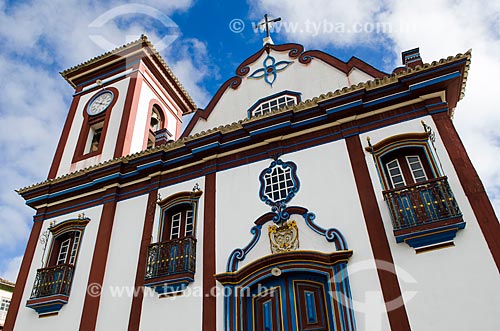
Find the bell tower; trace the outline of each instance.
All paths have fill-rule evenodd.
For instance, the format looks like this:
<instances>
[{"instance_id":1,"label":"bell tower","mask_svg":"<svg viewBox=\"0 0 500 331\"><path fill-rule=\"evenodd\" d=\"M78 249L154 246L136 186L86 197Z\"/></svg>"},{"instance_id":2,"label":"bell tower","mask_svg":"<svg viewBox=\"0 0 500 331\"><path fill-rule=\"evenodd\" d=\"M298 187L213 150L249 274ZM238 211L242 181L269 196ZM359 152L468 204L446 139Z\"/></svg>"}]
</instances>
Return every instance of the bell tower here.
<instances>
[{"instance_id":1,"label":"bell tower","mask_svg":"<svg viewBox=\"0 0 500 331\"><path fill-rule=\"evenodd\" d=\"M64 71L60 73L75 90L69 111L49 174L47 179L52 179L93 165L141 151L179 138L182 124L182 116L196 110L196 105L145 35L137 40Z\"/></svg>"}]
</instances>

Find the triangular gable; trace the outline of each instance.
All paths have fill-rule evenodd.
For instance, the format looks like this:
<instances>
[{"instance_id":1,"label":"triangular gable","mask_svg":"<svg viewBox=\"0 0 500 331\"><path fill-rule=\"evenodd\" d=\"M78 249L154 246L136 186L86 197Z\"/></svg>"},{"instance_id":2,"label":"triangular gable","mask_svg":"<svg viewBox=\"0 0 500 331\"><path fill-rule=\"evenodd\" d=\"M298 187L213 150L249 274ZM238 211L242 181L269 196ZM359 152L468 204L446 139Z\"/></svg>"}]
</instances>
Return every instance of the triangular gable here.
<instances>
[{"instance_id":1,"label":"triangular gable","mask_svg":"<svg viewBox=\"0 0 500 331\"><path fill-rule=\"evenodd\" d=\"M249 108L259 100L279 93L283 91L291 91L302 95L301 100L308 99L347 86L353 85L376 78L381 78L388 75L354 56L349 61L344 62L333 56L318 50L305 51L302 45L294 43L277 45L267 44L261 49L241 63L236 70L236 75L227 80L219 89L205 109L198 109L183 134L185 136L230 123L246 118ZM270 71L275 70L275 75Z\"/></svg>"}]
</instances>

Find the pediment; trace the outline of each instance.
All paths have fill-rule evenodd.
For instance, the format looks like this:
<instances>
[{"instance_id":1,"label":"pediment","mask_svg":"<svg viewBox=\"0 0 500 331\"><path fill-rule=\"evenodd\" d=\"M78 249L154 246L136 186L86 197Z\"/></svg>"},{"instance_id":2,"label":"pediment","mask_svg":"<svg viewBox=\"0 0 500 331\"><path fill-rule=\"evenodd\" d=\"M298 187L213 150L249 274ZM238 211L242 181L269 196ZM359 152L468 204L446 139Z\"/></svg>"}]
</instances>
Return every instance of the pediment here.
<instances>
[{"instance_id":1,"label":"pediment","mask_svg":"<svg viewBox=\"0 0 500 331\"><path fill-rule=\"evenodd\" d=\"M305 51L302 45L293 43L277 45L267 44L240 64L235 71L235 75L226 81L219 89L205 109L198 109L182 136L186 136L247 118L251 107L255 107L258 100L268 100L276 96L282 95L285 91L292 91L300 96L297 101L307 100L325 93L370 80L388 75L356 57L352 57L349 61L345 62L333 56L318 50Z\"/></svg>"}]
</instances>

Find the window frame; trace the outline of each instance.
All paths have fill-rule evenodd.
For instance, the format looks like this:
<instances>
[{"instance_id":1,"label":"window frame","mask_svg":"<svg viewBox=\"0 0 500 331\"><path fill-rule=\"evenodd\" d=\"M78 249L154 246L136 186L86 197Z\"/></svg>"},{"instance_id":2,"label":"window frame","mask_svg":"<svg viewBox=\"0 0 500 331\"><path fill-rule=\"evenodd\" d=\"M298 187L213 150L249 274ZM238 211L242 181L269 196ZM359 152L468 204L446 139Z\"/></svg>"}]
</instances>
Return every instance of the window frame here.
<instances>
[{"instance_id":1,"label":"window frame","mask_svg":"<svg viewBox=\"0 0 500 331\"><path fill-rule=\"evenodd\" d=\"M398 158L392 159L394 160L389 161L384 164L386 168L389 179L393 188L405 187L407 185L406 182L404 174L399 161ZM396 184L394 181L394 177L395 177L399 175L402 179L402 185L398 185L401 183ZM398 175L394 176L391 174L391 170L394 170L392 169L396 169L399 171ZM396 162L397 167L393 168L389 168L389 164L394 163L392 162Z\"/></svg>"},{"instance_id":2,"label":"window frame","mask_svg":"<svg viewBox=\"0 0 500 331\"><path fill-rule=\"evenodd\" d=\"M372 145L368 137L368 146L365 147L365 151L371 153L377 168L380 180L384 191L395 189L388 174L386 164L395 159L399 158L400 167L405 178L406 186L411 185L408 180L409 179L414 183L422 183L416 182L411 170L411 166L405 156L418 156L422 165L427 181L444 176L437 162L438 160L431 148L428 132L412 132L410 133L403 133L388 137ZM405 166L401 165L403 158ZM405 176L405 168L407 172Z\"/></svg>"},{"instance_id":3,"label":"window frame","mask_svg":"<svg viewBox=\"0 0 500 331\"><path fill-rule=\"evenodd\" d=\"M187 192L180 192L158 202L160 209L160 215L158 219L158 227L157 242L167 242L173 240L180 240L189 237L197 238L196 237L197 216L199 199L203 192L201 191ZM180 214L179 224L177 228L177 237L173 238L172 218ZM191 230L187 230L189 226L191 226Z\"/></svg>"},{"instance_id":4,"label":"window frame","mask_svg":"<svg viewBox=\"0 0 500 331\"><path fill-rule=\"evenodd\" d=\"M56 263L56 265L65 264L67 263L68 253L69 250L72 242L72 238L71 237L62 241L59 246L59 250L57 254ZM67 244L67 245L64 244L68 243ZM64 251L62 250L65 249ZM63 255L62 257L60 256Z\"/></svg>"},{"instance_id":5,"label":"window frame","mask_svg":"<svg viewBox=\"0 0 500 331\"><path fill-rule=\"evenodd\" d=\"M426 146L422 145L407 145L391 149L378 156L376 160L377 167L379 167L381 179L385 190L397 189L401 189L409 186L428 181L432 179L440 177L440 175L433 159L431 159L432 155ZM394 161L397 160L401 174L404 180L404 185L395 185L388 165ZM422 180L423 177L416 177L412 168L412 163L409 159L417 156L420 168L415 171L422 170L426 180Z\"/></svg>"},{"instance_id":6,"label":"window frame","mask_svg":"<svg viewBox=\"0 0 500 331\"><path fill-rule=\"evenodd\" d=\"M301 93L286 90L260 99L253 104L247 111L247 117L251 118L264 115L273 111L277 110L300 103L301 99ZM281 104L279 101L282 98L286 99ZM271 105L274 101L276 104L272 106ZM266 106L266 109L262 109Z\"/></svg>"},{"instance_id":7,"label":"window frame","mask_svg":"<svg viewBox=\"0 0 500 331\"><path fill-rule=\"evenodd\" d=\"M288 106L294 106L297 102L297 98L294 96L285 94L276 97L267 101L262 102L256 107L251 111L251 117L260 116L271 112L277 110L284 108ZM283 102L280 102L280 99L284 99Z\"/></svg>"},{"instance_id":8,"label":"window frame","mask_svg":"<svg viewBox=\"0 0 500 331\"><path fill-rule=\"evenodd\" d=\"M77 262L80 248L81 248L85 228L90 220L89 218L79 218L77 219L73 219L67 220L55 225L51 226L48 230L52 237L44 265L44 268L53 267L58 265L67 264L75 266ZM63 262L59 264L60 258L60 252L63 242L67 242L69 239L69 243L65 258Z\"/></svg>"},{"instance_id":9,"label":"window frame","mask_svg":"<svg viewBox=\"0 0 500 331\"><path fill-rule=\"evenodd\" d=\"M280 165L278 165L272 169L270 173L264 174L263 178L265 183L264 186L264 193L269 200L275 203L284 200L289 194L295 186L292 176L292 167L283 167Z\"/></svg>"},{"instance_id":10,"label":"window frame","mask_svg":"<svg viewBox=\"0 0 500 331\"><path fill-rule=\"evenodd\" d=\"M419 155L405 155L405 156L410 173L412 176L414 183L424 182L425 181L429 180L429 178L425 170L424 164L423 163ZM408 158L415 157L416 157L418 161L418 163L420 167L417 171L419 170L422 171L424 176L423 175L424 180L417 180L416 175L415 177L415 172L411 165L413 165L412 164ZM423 177L418 177L421 178Z\"/></svg>"}]
</instances>

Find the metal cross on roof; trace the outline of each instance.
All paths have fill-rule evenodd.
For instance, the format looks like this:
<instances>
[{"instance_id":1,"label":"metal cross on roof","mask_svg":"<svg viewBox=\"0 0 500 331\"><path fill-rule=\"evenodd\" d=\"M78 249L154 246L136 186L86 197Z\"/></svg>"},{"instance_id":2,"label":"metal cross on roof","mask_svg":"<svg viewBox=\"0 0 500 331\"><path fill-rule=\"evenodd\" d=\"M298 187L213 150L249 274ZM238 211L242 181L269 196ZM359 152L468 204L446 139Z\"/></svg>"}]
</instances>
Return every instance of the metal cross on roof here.
<instances>
[{"instance_id":1,"label":"metal cross on roof","mask_svg":"<svg viewBox=\"0 0 500 331\"><path fill-rule=\"evenodd\" d=\"M265 26L266 33L266 37L269 38L270 36L269 29L270 31L270 23L274 23L280 21L281 21L281 17L269 20L268 15L269 14L265 14L264 17L264 21L253 27L256 29L257 29L262 26Z\"/></svg>"}]
</instances>

